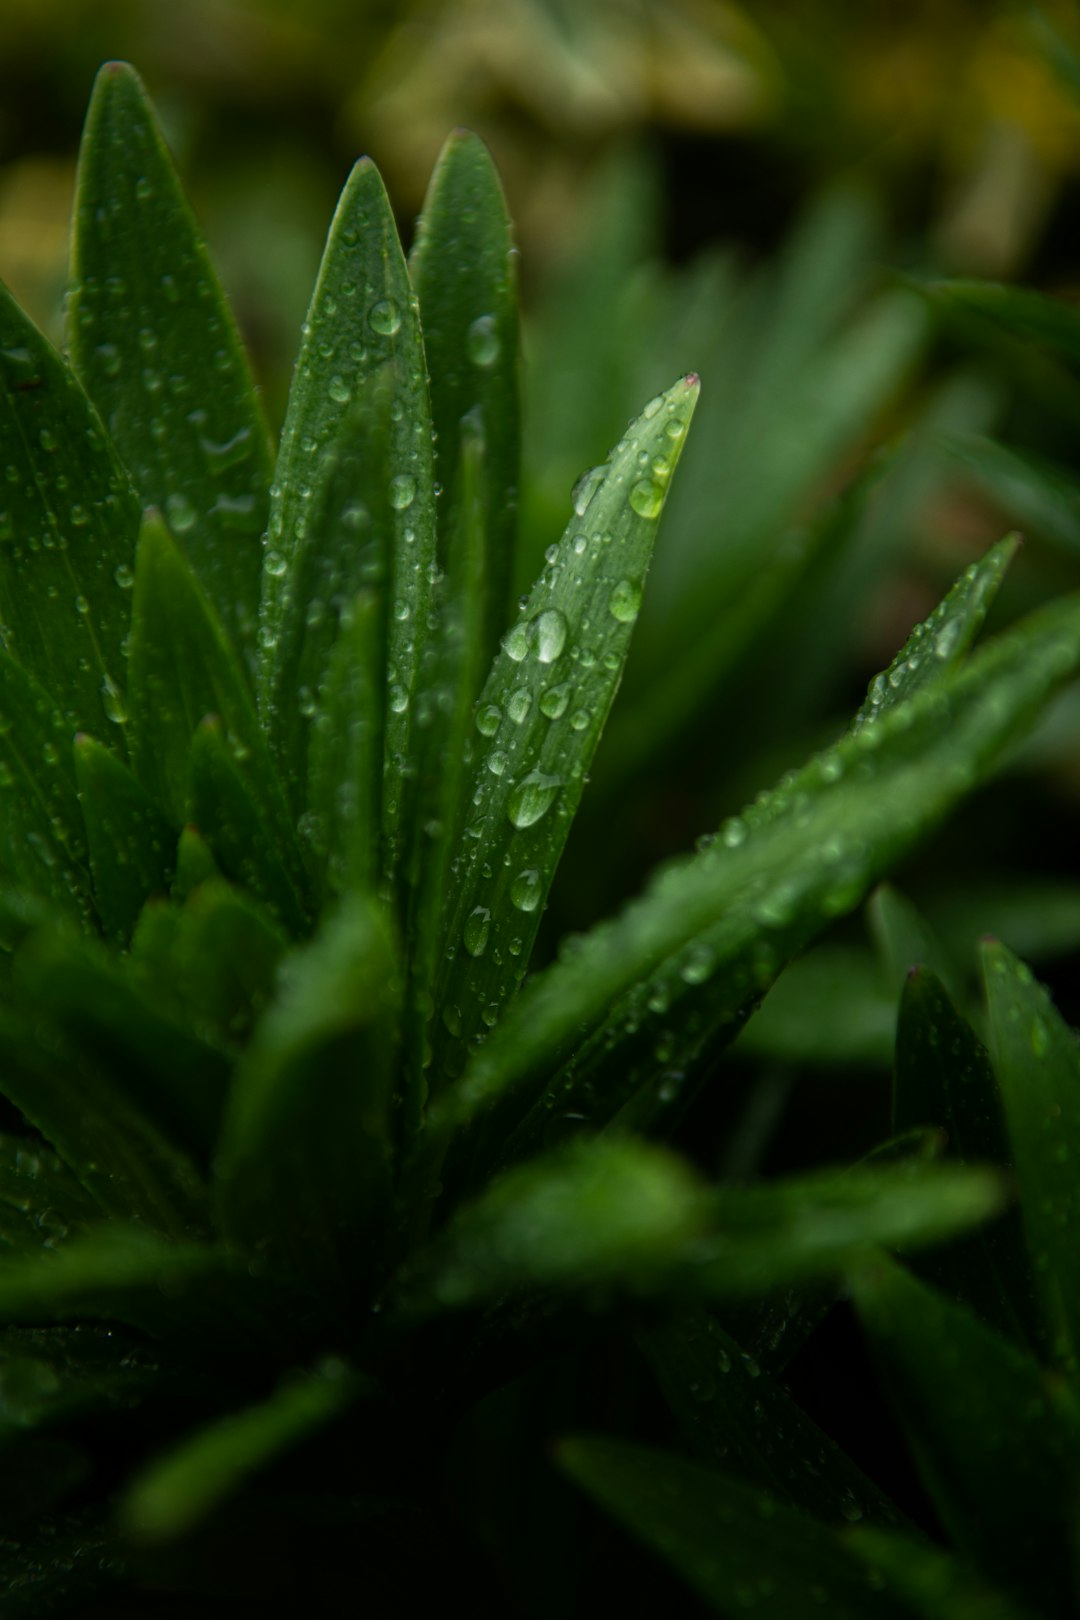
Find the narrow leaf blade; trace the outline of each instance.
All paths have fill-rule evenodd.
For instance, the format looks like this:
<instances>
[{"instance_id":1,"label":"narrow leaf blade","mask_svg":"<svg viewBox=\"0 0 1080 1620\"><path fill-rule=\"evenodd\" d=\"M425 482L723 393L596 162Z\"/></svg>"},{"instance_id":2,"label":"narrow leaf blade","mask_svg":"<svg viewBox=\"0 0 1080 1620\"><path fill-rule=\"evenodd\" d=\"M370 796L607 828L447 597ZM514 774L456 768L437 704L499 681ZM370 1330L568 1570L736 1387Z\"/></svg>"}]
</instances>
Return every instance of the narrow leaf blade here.
<instances>
[{"instance_id":1,"label":"narrow leaf blade","mask_svg":"<svg viewBox=\"0 0 1080 1620\"><path fill-rule=\"evenodd\" d=\"M614 449L608 464L591 472L575 497L575 512L549 564L507 635L477 702L465 851L446 918L445 953L435 998L443 1010L442 1026L433 1029L432 1085L462 1070L470 1044L485 1036L523 976L551 882L583 789L584 778L618 687L668 485L700 390L697 378L689 375L650 403Z\"/></svg>"},{"instance_id":2,"label":"narrow leaf blade","mask_svg":"<svg viewBox=\"0 0 1080 1620\"><path fill-rule=\"evenodd\" d=\"M409 260L410 275L418 298L430 379L437 476L442 487L441 506L444 533L453 533L464 492L460 484L464 423L474 420L485 443L482 528L484 543L482 627L479 640L485 662L492 657L509 619L520 469L519 326L510 222L498 177L486 146L477 136L458 130L447 139L432 177Z\"/></svg>"},{"instance_id":3,"label":"narrow leaf blade","mask_svg":"<svg viewBox=\"0 0 1080 1620\"><path fill-rule=\"evenodd\" d=\"M76 736L74 748L75 777L94 885L94 902L107 938L121 947L128 945L140 912L149 895L166 893L175 863L175 836L168 822L126 766L94 738L82 732Z\"/></svg>"},{"instance_id":4,"label":"narrow leaf blade","mask_svg":"<svg viewBox=\"0 0 1080 1620\"><path fill-rule=\"evenodd\" d=\"M1076 1222L1080 1216L1080 1197L1075 1168L1080 1146L1080 1050L1075 1037L1029 970L1000 942L985 942L982 952L983 973L990 1019L990 1047L1001 1094L1020 1193L1020 1210L1035 1280L1055 1356L1074 1372L1080 1345L1080 1283L1077 1278Z\"/></svg>"},{"instance_id":5,"label":"narrow leaf blade","mask_svg":"<svg viewBox=\"0 0 1080 1620\"><path fill-rule=\"evenodd\" d=\"M56 698L69 729L97 729L103 715L115 707L124 686L123 640L128 630L132 555L139 517L138 501L96 412L64 362L0 286L0 434L8 475L0 524L4 559L0 571L0 613L5 649Z\"/></svg>"},{"instance_id":6,"label":"narrow leaf blade","mask_svg":"<svg viewBox=\"0 0 1080 1620\"><path fill-rule=\"evenodd\" d=\"M773 1496L675 1455L606 1438L583 1436L561 1441L556 1456L562 1468L594 1500L673 1567L721 1615L731 1615L751 1606L765 1620L790 1620L817 1607L837 1620L909 1620L910 1611L847 1551L838 1532L777 1500Z\"/></svg>"},{"instance_id":7,"label":"narrow leaf blade","mask_svg":"<svg viewBox=\"0 0 1080 1620\"><path fill-rule=\"evenodd\" d=\"M899 1267L883 1260L854 1275L854 1299L928 1490L944 1522L961 1551L1007 1585L1028 1593L1052 1613L1066 1612L1071 1581L1072 1504L1080 1474L1080 1414L1070 1393L1011 1343Z\"/></svg>"},{"instance_id":8,"label":"narrow leaf blade","mask_svg":"<svg viewBox=\"0 0 1080 1620\"><path fill-rule=\"evenodd\" d=\"M249 658L253 655L272 451L239 335L181 187L149 101L136 74L123 63L107 63L98 75L89 109L80 157L72 245L72 287L67 318L73 364L106 423L144 504L164 511L229 634Z\"/></svg>"}]
</instances>

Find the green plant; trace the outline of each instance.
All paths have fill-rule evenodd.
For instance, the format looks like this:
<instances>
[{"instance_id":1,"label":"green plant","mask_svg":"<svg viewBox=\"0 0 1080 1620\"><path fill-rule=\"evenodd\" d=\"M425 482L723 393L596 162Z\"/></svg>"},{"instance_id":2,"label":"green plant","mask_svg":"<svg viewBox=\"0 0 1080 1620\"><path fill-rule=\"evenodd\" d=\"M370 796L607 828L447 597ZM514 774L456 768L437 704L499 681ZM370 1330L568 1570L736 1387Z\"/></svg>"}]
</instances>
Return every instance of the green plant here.
<instances>
[{"instance_id":1,"label":"green plant","mask_svg":"<svg viewBox=\"0 0 1080 1620\"><path fill-rule=\"evenodd\" d=\"M500 1389L628 1327L639 1334L678 1413L695 1338L683 1313L723 1308L733 1355L799 1338L837 1277L883 1245L914 1248L964 1230L1001 1207L1004 1183L993 1169L933 1161L934 1133L909 1132L865 1164L748 1187L716 1186L666 1144L727 1044L789 961L866 892L988 773L1080 661L1080 602L1064 598L967 656L1015 546L1006 540L968 570L879 679L843 737L655 877L643 895L523 984L548 892L625 660L660 515L698 394L694 375L658 395L574 490L570 523L513 613L518 341L509 226L490 159L475 138L452 136L437 167L407 267L377 172L364 160L350 176L330 231L275 459L232 323L136 78L109 65L95 88L80 165L69 309L70 369L7 298L0 307L5 510L0 518L0 864L3 868L0 1091L9 1105L0 1151L0 1440L6 1451L5 1613L46 1614L112 1582L108 1613L185 1593L225 1602L360 1602L400 1613L423 1592L481 1582L498 1612L514 1540L468 1492L468 1453L498 1436ZM830 1520L869 1485L817 1436L808 1505ZM409 1554L421 1542L433 1564L428 1587Z\"/></svg>"}]
</instances>

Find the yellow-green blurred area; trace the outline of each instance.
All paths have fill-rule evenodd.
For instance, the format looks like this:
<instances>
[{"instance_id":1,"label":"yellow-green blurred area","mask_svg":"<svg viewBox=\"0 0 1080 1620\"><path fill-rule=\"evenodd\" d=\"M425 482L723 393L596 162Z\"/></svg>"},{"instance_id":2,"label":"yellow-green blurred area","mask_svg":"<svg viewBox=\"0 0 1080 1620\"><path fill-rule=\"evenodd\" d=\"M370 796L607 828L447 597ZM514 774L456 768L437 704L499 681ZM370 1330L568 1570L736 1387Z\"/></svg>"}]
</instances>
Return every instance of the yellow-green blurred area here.
<instances>
[{"instance_id":1,"label":"yellow-green blurred area","mask_svg":"<svg viewBox=\"0 0 1080 1620\"><path fill-rule=\"evenodd\" d=\"M606 156L634 141L653 151L665 182L667 247L681 253L713 237L776 240L807 193L833 175L857 173L877 186L897 227L917 233L948 270L1001 276L1022 272L1078 218L1073 197L1080 154L1080 114L1062 74L1069 38L1079 38L1073 5L1049 0L1041 7L946 0L860 6L833 0L471 0L5 0L0 7L0 274L43 322L55 326L79 125L94 72L110 56L134 61L155 97L245 327L271 376L287 364L329 211L352 157L370 151L383 171L406 230L446 131L460 123L479 130L494 149L517 222L527 289L590 230L593 181ZM1067 267L1051 259L1046 273L1068 279Z\"/></svg>"}]
</instances>

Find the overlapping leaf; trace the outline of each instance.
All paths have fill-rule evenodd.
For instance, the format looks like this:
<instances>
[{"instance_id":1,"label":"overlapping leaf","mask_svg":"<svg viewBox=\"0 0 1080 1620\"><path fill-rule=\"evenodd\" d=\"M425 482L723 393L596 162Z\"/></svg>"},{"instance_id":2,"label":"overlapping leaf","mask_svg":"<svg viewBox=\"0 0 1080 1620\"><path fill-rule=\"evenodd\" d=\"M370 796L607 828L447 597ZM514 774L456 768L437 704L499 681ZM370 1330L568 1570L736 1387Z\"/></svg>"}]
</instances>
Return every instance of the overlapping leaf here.
<instances>
[{"instance_id":1,"label":"overlapping leaf","mask_svg":"<svg viewBox=\"0 0 1080 1620\"><path fill-rule=\"evenodd\" d=\"M1008 1586L1027 1592L1051 1614L1067 1614L1072 1583L1072 1506L1080 1477L1080 1411L1070 1390L1044 1374L1032 1359L965 1310L895 1265L882 1260L854 1277L854 1298L925 1483L943 1521L960 1550Z\"/></svg>"},{"instance_id":2,"label":"overlapping leaf","mask_svg":"<svg viewBox=\"0 0 1080 1620\"><path fill-rule=\"evenodd\" d=\"M1008 1126L1009 1141L1020 1191L1020 1207L1035 1282L1056 1358L1074 1371L1080 1338L1080 1290L1077 1283L1077 1243L1075 1230L1080 1201L1075 1168L1080 1147L1080 1051L1077 1041L1027 967L996 941L983 945L982 959L990 1021L990 1046Z\"/></svg>"},{"instance_id":3,"label":"overlapping leaf","mask_svg":"<svg viewBox=\"0 0 1080 1620\"><path fill-rule=\"evenodd\" d=\"M603 1123L646 1081L678 1090L685 1063L666 1081L676 1042L688 1056L734 1033L784 964L832 918L853 907L876 879L937 822L986 772L1080 659L1080 603L1068 598L1038 613L948 675L822 754L739 817L724 823L713 846L664 870L641 899L595 930L520 999L445 1107L444 1121L463 1123L518 1085L534 1106L509 1151L521 1154L535 1142L552 1110L569 1110ZM562 1061L566 1071L548 1084L543 1071Z\"/></svg>"},{"instance_id":4,"label":"overlapping leaf","mask_svg":"<svg viewBox=\"0 0 1080 1620\"><path fill-rule=\"evenodd\" d=\"M806 1611L807 1599L837 1620L907 1620L911 1612L878 1574L847 1550L838 1531L779 1501L769 1493L669 1453L606 1438L582 1436L562 1441L557 1454L562 1469L606 1510L669 1563L719 1614L730 1615L749 1609L768 1620L787 1620Z\"/></svg>"},{"instance_id":5,"label":"overlapping leaf","mask_svg":"<svg viewBox=\"0 0 1080 1620\"><path fill-rule=\"evenodd\" d=\"M435 988L443 1019L434 1032L433 1082L461 1069L469 1045L484 1037L523 976L545 899L584 785L584 777L617 689L666 492L698 394L698 380L691 375L652 401L614 449L609 462L588 475L574 495L574 516L504 642L478 700L466 825L445 932L446 956Z\"/></svg>"},{"instance_id":6,"label":"overlapping leaf","mask_svg":"<svg viewBox=\"0 0 1080 1620\"><path fill-rule=\"evenodd\" d=\"M72 246L72 284L67 316L73 364L106 423L145 506L162 509L229 634L250 659L253 655L259 597L262 534L266 526L272 450L238 333L171 162L151 106L135 73L122 63L107 63L99 73L88 112L79 166Z\"/></svg>"},{"instance_id":7,"label":"overlapping leaf","mask_svg":"<svg viewBox=\"0 0 1080 1620\"><path fill-rule=\"evenodd\" d=\"M51 694L70 729L98 730L103 718L111 724L111 741L123 752L122 734L113 723L121 717L124 670L122 643L128 629L133 552L139 517L138 502L98 416L70 370L0 286L0 432L7 468L0 522L0 620L5 650Z\"/></svg>"},{"instance_id":8,"label":"overlapping leaf","mask_svg":"<svg viewBox=\"0 0 1080 1620\"><path fill-rule=\"evenodd\" d=\"M391 393L386 449L367 467L354 495L352 519L359 528L389 506L389 561L382 810L383 870L394 872L406 848L412 739L430 629L436 563L434 469L426 368L415 303L387 197L375 167L366 158L356 165L338 203L305 326L276 467L264 568L260 637L259 703L288 782L295 794L298 772L296 738L305 724L303 694L294 690L295 673L312 599L308 594L312 550L323 540L311 518L323 495L318 482L333 473L354 429L357 408L383 378ZM350 598L365 581L342 578L339 587Z\"/></svg>"},{"instance_id":9,"label":"overlapping leaf","mask_svg":"<svg viewBox=\"0 0 1080 1620\"><path fill-rule=\"evenodd\" d=\"M443 533L453 534L462 500L461 456L465 423L474 423L484 442L483 485L471 498L481 500L484 565L481 571L481 652L486 663L511 617L510 593L514 563L520 452L518 382L519 350L518 317L510 225L498 176L486 147L476 136L460 130L449 137L433 173L409 261L410 275L418 297L430 381Z\"/></svg>"},{"instance_id":10,"label":"overlapping leaf","mask_svg":"<svg viewBox=\"0 0 1080 1620\"><path fill-rule=\"evenodd\" d=\"M373 1244L387 1213L394 1149L392 1113L396 1025L395 961L385 919L367 902L355 897L332 916L312 943L285 963L278 997L259 1023L233 1080L217 1164L218 1198L225 1229L234 1240L291 1268L297 1277L326 1293L329 1303L347 1315L361 1307L356 1291L372 1259Z\"/></svg>"}]
</instances>

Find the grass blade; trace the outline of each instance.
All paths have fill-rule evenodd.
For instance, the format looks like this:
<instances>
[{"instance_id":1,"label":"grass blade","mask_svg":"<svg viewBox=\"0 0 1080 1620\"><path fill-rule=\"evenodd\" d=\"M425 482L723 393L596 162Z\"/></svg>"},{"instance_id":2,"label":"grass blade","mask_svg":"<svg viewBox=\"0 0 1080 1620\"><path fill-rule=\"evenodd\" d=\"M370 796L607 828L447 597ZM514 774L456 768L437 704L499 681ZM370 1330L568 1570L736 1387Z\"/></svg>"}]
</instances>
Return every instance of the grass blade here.
<instances>
[{"instance_id":1,"label":"grass blade","mask_svg":"<svg viewBox=\"0 0 1080 1620\"><path fill-rule=\"evenodd\" d=\"M100 1216L100 1210L62 1161L51 1152L21 1138L0 1134L0 1241L7 1248L36 1250L42 1247L53 1247L75 1229Z\"/></svg>"},{"instance_id":2,"label":"grass blade","mask_svg":"<svg viewBox=\"0 0 1080 1620\"><path fill-rule=\"evenodd\" d=\"M166 893L174 871L176 838L171 827L127 767L93 737L80 732L74 743L75 776L94 885L94 902L107 939L124 948L128 944L143 906L150 895Z\"/></svg>"},{"instance_id":3,"label":"grass blade","mask_svg":"<svg viewBox=\"0 0 1080 1620\"><path fill-rule=\"evenodd\" d=\"M199 1430L145 1468L128 1487L120 1509L120 1522L127 1533L139 1542L170 1540L184 1535L245 1484L248 1478L337 1418L356 1396L357 1384L338 1363L326 1371L293 1378L263 1402L225 1416Z\"/></svg>"},{"instance_id":4,"label":"grass blade","mask_svg":"<svg viewBox=\"0 0 1080 1620\"><path fill-rule=\"evenodd\" d=\"M33 1021L9 1011L0 1018L0 1093L40 1132L105 1214L143 1221L149 1228L182 1238L201 1233L207 1217L205 1189L191 1159L165 1137L157 1126L126 1096L108 1073L53 1032L47 1050L38 1038Z\"/></svg>"},{"instance_id":5,"label":"grass blade","mask_svg":"<svg viewBox=\"0 0 1080 1620\"><path fill-rule=\"evenodd\" d=\"M473 705L487 666L484 635L485 504L483 500L484 446L479 430L467 425L462 434L462 451L457 500L457 530L451 535L444 588L440 593L440 671L435 684L436 699L426 732L418 802L423 836L417 852L419 873L412 887L413 909L406 929L411 948L408 968L410 991L406 1014L405 1050L407 1066L404 1129L407 1140L419 1129L427 1087L424 1071L433 1056L426 1028L431 1018L453 854L459 852L471 740Z\"/></svg>"},{"instance_id":6,"label":"grass blade","mask_svg":"<svg viewBox=\"0 0 1080 1620\"><path fill-rule=\"evenodd\" d=\"M1080 364L1080 317L1072 305L1034 290L995 282L958 279L928 283L926 290L936 302L977 320L991 329L1001 329L1014 336L1043 345L1074 365Z\"/></svg>"},{"instance_id":7,"label":"grass blade","mask_svg":"<svg viewBox=\"0 0 1080 1620\"><path fill-rule=\"evenodd\" d=\"M284 816L273 818L273 806L255 795L254 785L238 759L236 743L217 714L204 716L195 730L188 758L189 783L186 814L199 830L220 870L260 898L279 922L296 935L308 930L307 902L295 842L283 834Z\"/></svg>"},{"instance_id":8,"label":"grass blade","mask_svg":"<svg viewBox=\"0 0 1080 1620\"><path fill-rule=\"evenodd\" d=\"M847 1550L838 1532L760 1490L672 1454L607 1438L582 1436L562 1441L555 1454L562 1469L613 1517L670 1564L720 1614L730 1616L750 1607L763 1620L791 1620L819 1608L833 1620L910 1620L910 1610Z\"/></svg>"},{"instance_id":9,"label":"grass blade","mask_svg":"<svg viewBox=\"0 0 1080 1620\"><path fill-rule=\"evenodd\" d=\"M688 376L649 404L613 451L610 462L594 472L576 494L574 516L502 646L478 700L465 854L446 917L446 953L435 994L443 1010L442 1027L433 1031L432 1085L461 1070L469 1047L484 1038L523 976L549 887L583 788L586 772L617 689L669 479L676 464L697 397L697 378Z\"/></svg>"},{"instance_id":10,"label":"grass blade","mask_svg":"<svg viewBox=\"0 0 1080 1620\"><path fill-rule=\"evenodd\" d=\"M992 1173L914 1163L875 1169L838 1170L758 1186L710 1190L686 1165L663 1149L628 1137L579 1142L504 1173L403 1270L397 1289L397 1312L405 1319L512 1299L530 1290L585 1291L594 1304L603 1291L707 1300L737 1299L832 1275L877 1246L932 1242L996 1213L1002 1205L1002 1184Z\"/></svg>"},{"instance_id":11,"label":"grass blade","mask_svg":"<svg viewBox=\"0 0 1080 1620\"><path fill-rule=\"evenodd\" d=\"M66 365L0 285L0 435L8 470L0 528L4 541L4 565L0 570L0 621L5 627L5 649L55 696L69 730L97 730L103 715L112 722L122 704L124 661L122 643L128 630L132 555L140 515L136 496L94 409ZM114 729L112 739L122 753L123 735Z\"/></svg>"},{"instance_id":12,"label":"grass blade","mask_svg":"<svg viewBox=\"0 0 1080 1620\"><path fill-rule=\"evenodd\" d=\"M882 1259L853 1277L854 1300L929 1493L959 1550L1008 1586L1027 1591L1052 1614L1067 1612L1072 1569L1072 1507L1080 1471L1080 1413L1069 1390L1043 1374L1035 1362L1004 1338L900 1268Z\"/></svg>"},{"instance_id":13,"label":"grass blade","mask_svg":"<svg viewBox=\"0 0 1080 1620\"><path fill-rule=\"evenodd\" d=\"M278 856L298 893L304 893L305 875L290 815L267 748L243 672L202 589L159 516L149 514L139 538L130 660L130 746L134 773L179 831L188 819L189 765L195 730L208 713L219 717L246 788L272 832Z\"/></svg>"},{"instance_id":14,"label":"grass blade","mask_svg":"<svg viewBox=\"0 0 1080 1620\"><path fill-rule=\"evenodd\" d=\"M216 1168L219 1202L225 1227L234 1241L257 1253L266 1253L346 1310L363 1309L362 1277L372 1263L374 1242L388 1209L393 1157L393 1088L396 1024L394 953L383 914L358 897L345 904L309 946L294 953L283 965L280 994L256 1029L233 1080Z\"/></svg>"},{"instance_id":15,"label":"grass blade","mask_svg":"<svg viewBox=\"0 0 1080 1620\"><path fill-rule=\"evenodd\" d=\"M88 857L70 753L70 728L58 705L33 677L0 650L0 820L0 865L13 884L56 902L86 926L93 915Z\"/></svg>"},{"instance_id":16,"label":"grass blade","mask_svg":"<svg viewBox=\"0 0 1080 1620\"><path fill-rule=\"evenodd\" d=\"M391 429L384 458L371 468L354 498L369 509L389 503L391 572L387 624L387 685L400 691L402 702L388 697L385 719L385 767L382 804L383 871L394 874L411 837L409 781L416 705L428 639L436 565L434 467L426 368L416 307L385 189L374 166L365 158L353 169L335 213L305 327L278 457L264 566L259 683L260 706L287 780L296 783L293 669L308 607L302 588L306 576L305 551L319 539L309 531L308 505L319 498L311 486L312 468L328 473L353 431L357 403L388 377Z\"/></svg>"},{"instance_id":17,"label":"grass blade","mask_svg":"<svg viewBox=\"0 0 1080 1620\"><path fill-rule=\"evenodd\" d=\"M998 941L987 941L982 948L982 963L990 1023L990 1048L1005 1113L1020 1194L1020 1207L1034 1279L1055 1357L1066 1368L1075 1372L1080 1344L1080 1285L1077 1280L1076 1220L1080 1214L1080 1193L1075 1172L1076 1155L1080 1150L1080 1054L1075 1035L1054 1008L1046 991L1034 981L1029 969Z\"/></svg>"},{"instance_id":18,"label":"grass blade","mask_svg":"<svg viewBox=\"0 0 1080 1620\"><path fill-rule=\"evenodd\" d=\"M307 761L306 811L300 826L316 869L315 881L323 898L355 892L374 892L379 878L379 829L384 753L384 605L374 591L362 592L344 606L319 693Z\"/></svg>"},{"instance_id":19,"label":"grass blade","mask_svg":"<svg viewBox=\"0 0 1080 1620\"><path fill-rule=\"evenodd\" d=\"M939 1125L947 1132L950 1153L962 1163L1010 1165L1012 1161L998 1091L986 1051L956 1011L941 981L925 966L911 973L903 990L897 1034L893 1105L893 1130L900 1133L920 1125ZM1032 1306L1034 1288L1017 1211L1009 1209L996 1221L959 1243L922 1256L916 1269L950 1296L1023 1346L1041 1347L1045 1338Z\"/></svg>"},{"instance_id":20,"label":"grass blade","mask_svg":"<svg viewBox=\"0 0 1080 1620\"><path fill-rule=\"evenodd\" d=\"M690 1446L702 1461L715 1464L772 1493L777 1500L808 1511L821 1520L838 1525L866 1520L887 1526L898 1526L900 1513L865 1475L723 1329L710 1314L698 1309L639 1329L634 1336Z\"/></svg>"},{"instance_id":21,"label":"grass blade","mask_svg":"<svg viewBox=\"0 0 1080 1620\"><path fill-rule=\"evenodd\" d=\"M254 653L262 553L260 539L266 526L272 452L240 338L141 83L130 67L113 62L101 68L91 99L80 156L72 244L72 284L67 323L74 367L105 421L143 502L163 510L229 635L250 660Z\"/></svg>"},{"instance_id":22,"label":"grass blade","mask_svg":"<svg viewBox=\"0 0 1080 1620\"><path fill-rule=\"evenodd\" d=\"M229 1071L228 1059L163 1012L139 990L123 962L96 942L72 936L58 929L39 929L21 946L13 968L16 987L41 1018L59 1026L81 1051L100 1060L120 1089L165 1132L197 1156L206 1157L219 1118Z\"/></svg>"},{"instance_id":23,"label":"grass blade","mask_svg":"<svg viewBox=\"0 0 1080 1620\"><path fill-rule=\"evenodd\" d=\"M449 1099L435 1131L466 1122L495 1100L536 1079L580 1043L572 1070L549 1089L559 1105L601 1123L658 1070L657 1045L666 1028L686 1028L697 1003L702 1044L730 1038L783 966L833 918L857 905L867 890L990 770L1003 748L1021 731L1080 660L1080 602L1073 597L1041 611L973 657L966 666L822 754L741 816L725 823L713 847L667 868L621 916L596 928L571 956L550 968L518 1002ZM526 1151L547 1111L541 1102L516 1151ZM581 1043L581 1029L597 1031Z\"/></svg>"},{"instance_id":24,"label":"grass blade","mask_svg":"<svg viewBox=\"0 0 1080 1620\"><path fill-rule=\"evenodd\" d=\"M910 1607L910 1612L921 1620L1037 1620L1030 1608L1018 1605L1002 1592L990 1587L980 1573L926 1542L876 1529L860 1527L845 1538L847 1549L865 1561L875 1580L884 1577L887 1586Z\"/></svg>"},{"instance_id":25,"label":"grass blade","mask_svg":"<svg viewBox=\"0 0 1080 1620\"><path fill-rule=\"evenodd\" d=\"M502 190L489 151L477 136L459 130L448 138L432 176L409 261L410 275L417 294L430 379L432 420L436 436L436 472L442 487L440 523L444 533L453 534L464 494L460 483L465 421L476 421L485 446L481 529L485 538L481 646L484 666L494 656L499 638L511 618L511 594L520 469L519 326L510 223Z\"/></svg>"},{"instance_id":26,"label":"grass blade","mask_svg":"<svg viewBox=\"0 0 1080 1620\"><path fill-rule=\"evenodd\" d=\"M865 700L852 721L851 731L857 731L877 717L892 710L963 662L981 627L1020 544L1019 535L1006 536L963 573L928 618L917 625L887 670L872 681Z\"/></svg>"}]
</instances>

